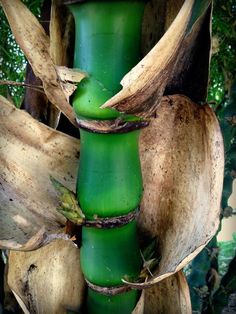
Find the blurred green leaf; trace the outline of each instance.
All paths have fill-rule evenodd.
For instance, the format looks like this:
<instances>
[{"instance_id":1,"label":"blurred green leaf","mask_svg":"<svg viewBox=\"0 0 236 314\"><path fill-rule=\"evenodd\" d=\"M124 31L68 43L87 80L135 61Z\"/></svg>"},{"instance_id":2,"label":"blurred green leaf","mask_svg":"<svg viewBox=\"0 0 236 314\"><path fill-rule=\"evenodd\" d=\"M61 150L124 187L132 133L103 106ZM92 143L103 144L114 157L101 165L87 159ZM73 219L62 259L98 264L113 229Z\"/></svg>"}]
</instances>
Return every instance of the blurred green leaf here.
<instances>
[{"instance_id":1,"label":"blurred green leaf","mask_svg":"<svg viewBox=\"0 0 236 314\"><path fill-rule=\"evenodd\" d=\"M213 313L217 314L221 314L224 307L226 307L228 303L229 296L234 293L235 293L236 289L236 253L234 249L234 256L232 260L230 262L227 271L223 277L222 278L221 283L219 288L214 294L212 300L212 305Z\"/></svg>"},{"instance_id":2,"label":"blurred green leaf","mask_svg":"<svg viewBox=\"0 0 236 314\"><path fill-rule=\"evenodd\" d=\"M236 233L233 233L232 238L232 240L228 241L222 241L218 242L219 248L219 254L218 258L219 268L219 274L222 276L226 274L228 267L228 266L230 262L233 258L235 254L236 250Z\"/></svg>"}]
</instances>

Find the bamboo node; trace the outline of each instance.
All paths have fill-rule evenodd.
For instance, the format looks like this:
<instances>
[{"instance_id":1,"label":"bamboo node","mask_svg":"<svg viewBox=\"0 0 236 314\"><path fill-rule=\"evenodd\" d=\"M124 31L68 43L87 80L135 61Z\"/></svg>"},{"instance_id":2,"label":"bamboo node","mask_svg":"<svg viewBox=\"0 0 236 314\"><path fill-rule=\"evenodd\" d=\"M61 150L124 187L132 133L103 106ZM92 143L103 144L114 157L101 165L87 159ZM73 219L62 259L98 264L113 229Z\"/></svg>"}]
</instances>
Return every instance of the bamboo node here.
<instances>
[{"instance_id":1,"label":"bamboo node","mask_svg":"<svg viewBox=\"0 0 236 314\"><path fill-rule=\"evenodd\" d=\"M95 215L93 220L87 220L82 210L79 205L78 201L74 192L70 190L57 180L54 177L50 176L51 183L58 194L60 207L57 207L57 211L63 215L68 221L70 221L76 225L96 228L105 229L109 229L119 227L127 224L136 219L140 210L139 206L127 214L119 216L113 217L108 217L104 218L96 216Z\"/></svg>"},{"instance_id":2,"label":"bamboo node","mask_svg":"<svg viewBox=\"0 0 236 314\"><path fill-rule=\"evenodd\" d=\"M89 120L76 118L76 121L79 127L80 128L93 133L110 134L118 134L130 132L139 129L146 127L149 125L149 121L147 120L131 121L122 121L124 120L118 118L115 120Z\"/></svg>"},{"instance_id":3,"label":"bamboo node","mask_svg":"<svg viewBox=\"0 0 236 314\"><path fill-rule=\"evenodd\" d=\"M129 285L125 284L117 286L113 286L109 287L99 286L92 283L89 280L85 278L86 284L87 282L88 287L94 291L104 295L111 296L112 296L124 293L129 291L132 289Z\"/></svg>"},{"instance_id":4,"label":"bamboo node","mask_svg":"<svg viewBox=\"0 0 236 314\"><path fill-rule=\"evenodd\" d=\"M125 215L117 216L115 217L99 218L97 216L95 220L84 220L84 221L83 225L87 227L92 227L104 229L109 229L119 227L127 224L136 219L139 213L140 209L138 206L136 209Z\"/></svg>"}]
</instances>

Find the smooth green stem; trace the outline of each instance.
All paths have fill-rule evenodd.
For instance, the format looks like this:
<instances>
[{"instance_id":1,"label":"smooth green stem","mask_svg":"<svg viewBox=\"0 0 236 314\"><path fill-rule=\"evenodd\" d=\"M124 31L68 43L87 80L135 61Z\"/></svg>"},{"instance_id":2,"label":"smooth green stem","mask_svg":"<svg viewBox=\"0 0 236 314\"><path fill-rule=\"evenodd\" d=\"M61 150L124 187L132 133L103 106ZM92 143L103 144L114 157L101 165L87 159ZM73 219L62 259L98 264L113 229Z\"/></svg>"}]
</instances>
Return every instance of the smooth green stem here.
<instances>
[{"instance_id":1,"label":"smooth green stem","mask_svg":"<svg viewBox=\"0 0 236 314\"><path fill-rule=\"evenodd\" d=\"M93 220L93 215L97 215L100 217L109 217L123 215L128 213L136 208L140 202L142 191L142 179L138 148L139 130L123 134L96 134L82 130L80 131L81 139L81 147L80 164L77 185L77 193L81 207L88 218Z\"/></svg>"},{"instance_id":2,"label":"smooth green stem","mask_svg":"<svg viewBox=\"0 0 236 314\"><path fill-rule=\"evenodd\" d=\"M142 192L142 180L138 146L139 131L135 131L123 134L96 134L81 130L81 150L79 170L77 185L77 194L82 209L87 218L92 219L99 217L110 217L124 215L134 210L140 203ZM136 233L136 223L132 222L122 227L107 230L90 228L83 228L81 256L81 264L84 273L89 280L98 285L107 286L117 285L121 284L121 279L126 275L133 277L137 276L140 270L141 262ZM86 261L97 261L94 263L89 263Z\"/></svg>"},{"instance_id":3,"label":"smooth green stem","mask_svg":"<svg viewBox=\"0 0 236 314\"><path fill-rule=\"evenodd\" d=\"M83 3L70 6L76 22L76 33L74 66L88 73L88 77L80 83L73 98L73 106L76 114L79 118L104 120L117 118L120 114L114 109L100 109L101 105L121 89L120 80L140 59L141 36L142 19L145 1L141 0L115 1L93 1ZM101 134L80 130L81 138L81 149L79 170L77 184L77 196L83 212L88 219L104 218L124 215L136 209L140 202L142 193L142 180L138 149L139 130L123 134ZM123 277L137 278L141 268L142 262L137 237L137 231L136 220L123 226L110 229L102 229L83 227L82 232L81 263L82 270L85 276L92 284L105 287L121 285ZM121 313L128 314L132 312L138 298L138 291L134 290L114 296L106 296L88 289L88 293L86 310L88 314Z\"/></svg>"},{"instance_id":4,"label":"smooth green stem","mask_svg":"<svg viewBox=\"0 0 236 314\"><path fill-rule=\"evenodd\" d=\"M142 192L142 179L138 148L138 140L140 131L135 131L123 134L96 134L81 130L81 150L79 170L77 185L77 194L82 209L88 219L94 219L97 217L112 217L126 214L134 210L140 203ZM138 245L136 220L126 225L121 227L109 229L99 229L84 227L82 231L81 264L82 270L86 278L95 285L110 287L122 284L121 279L127 276L131 279L137 278L141 268L142 262ZM119 296L109 297L93 292L89 292L87 301L88 309L88 313L103 313L109 310L116 313L124 309L124 313L130 313L137 301L138 297L138 291L132 291L132 293L122 293L123 297ZM94 305L100 303L99 309Z\"/></svg>"},{"instance_id":5,"label":"smooth green stem","mask_svg":"<svg viewBox=\"0 0 236 314\"><path fill-rule=\"evenodd\" d=\"M93 291L89 288L88 294L88 298L89 302L87 304L87 313L106 314L126 314L131 313L135 306L137 301L138 295L138 291L136 290L132 290L128 292L113 296L105 296Z\"/></svg>"},{"instance_id":6,"label":"smooth green stem","mask_svg":"<svg viewBox=\"0 0 236 314\"><path fill-rule=\"evenodd\" d=\"M83 228L82 235L81 260L81 267L86 278L91 282L97 285L106 287L120 285L122 284L121 279L127 276L131 279L136 279L140 271L141 261L138 243L136 222L134 221L122 227L104 230L100 230L93 228ZM87 261L94 261L92 263Z\"/></svg>"}]
</instances>

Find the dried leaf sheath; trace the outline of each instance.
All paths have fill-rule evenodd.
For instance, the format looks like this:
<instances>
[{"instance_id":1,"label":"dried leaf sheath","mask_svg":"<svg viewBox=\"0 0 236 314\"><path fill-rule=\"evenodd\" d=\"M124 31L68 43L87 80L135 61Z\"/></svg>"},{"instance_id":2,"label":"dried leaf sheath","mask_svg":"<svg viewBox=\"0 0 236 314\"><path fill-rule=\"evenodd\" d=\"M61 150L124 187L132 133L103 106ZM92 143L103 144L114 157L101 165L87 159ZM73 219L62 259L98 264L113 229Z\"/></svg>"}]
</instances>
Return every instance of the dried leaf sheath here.
<instances>
[{"instance_id":1,"label":"dried leaf sheath","mask_svg":"<svg viewBox=\"0 0 236 314\"><path fill-rule=\"evenodd\" d=\"M5 0L1 0L0 3L2 6L6 15L13 34L17 42L23 51L27 59L31 65L36 76L38 76L42 81L45 92L49 100L60 110L65 114L72 124L77 125L75 119L73 110L68 102L60 84L60 80L50 54L50 49L49 38L40 24L35 17L20 0L13 0L9 1Z\"/></svg>"},{"instance_id":2,"label":"dried leaf sheath","mask_svg":"<svg viewBox=\"0 0 236 314\"><path fill-rule=\"evenodd\" d=\"M158 313L175 314L192 314L192 310L191 305L189 289L188 284L184 275L181 271L170 276L159 283L145 290L145 295L144 314L154 314Z\"/></svg>"},{"instance_id":3,"label":"dried leaf sheath","mask_svg":"<svg viewBox=\"0 0 236 314\"><path fill-rule=\"evenodd\" d=\"M34 249L52 240L65 224L65 220L62 215L58 214L56 209L59 204L56 194L48 176L52 175L73 190L75 186L75 175L78 164L78 159L79 141L73 138L49 128L35 120L23 111L17 109L1 96L0 101L0 174L0 246L11 249L24 250ZM64 147L63 151L60 147Z\"/></svg>"},{"instance_id":4,"label":"dried leaf sheath","mask_svg":"<svg viewBox=\"0 0 236 314\"><path fill-rule=\"evenodd\" d=\"M204 18L211 1L199 2L201 1L185 1L181 9L171 25L163 36L159 41L145 57L128 73L124 76L121 82L123 89L113 97L106 102L101 108L113 108L121 112L132 114L145 118L153 116L157 107L160 102L166 87L172 87L172 80L176 72L181 74L177 76L178 84L178 88L175 88L174 93L185 93L189 96L196 96L191 86L184 86L184 83L189 81L189 69L185 68L188 63L190 54L194 55L195 46L192 50L195 43L196 37L204 22ZM200 63L204 68L204 83L199 83L193 77L191 78L199 90L201 85L201 90L200 97L205 96L206 86L206 82L208 75L208 66L209 62L210 40L206 35L201 46L204 51L204 55L203 59ZM204 26L204 30L209 33L209 16ZM193 70L190 65L191 72Z\"/></svg>"},{"instance_id":5,"label":"dried leaf sheath","mask_svg":"<svg viewBox=\"0 0 236 314\"><path fill-rule=\"evenodd\" d=\"M10 288L14 291L15 295L19 297L30 314L35 313L65 314L67 309L77 311L81 306L84 297L85 289L85 285L78 261L80 257L79 251L72 242L61 240L57 240L44 247L32 252L17 252L11 251L9 257L9 266L8 281Z\"/></svg>"},{"instance_id":6,"label":"dried leaf sheath","mask_svg":"<svg viewBox=\"0 0 236 314\"><path fill-rule=\"evenodd\" d=\"M143 286L147 286L159 281L184 267L204 246L213 236L218 228L223 180L224 158L223 140L218 122L214 113L209 106L199 106L190 101L187 97L179 95L164 97L160 106L156 113L157 115L148 128L143 130L140 144L140 148L144 185L144 194L141 206L141 213L139 219L139 225L142 231L152 237L157 236L161 254L161 260L157 271L154 277L149 279Z\"/></svg>"}]
</instances>

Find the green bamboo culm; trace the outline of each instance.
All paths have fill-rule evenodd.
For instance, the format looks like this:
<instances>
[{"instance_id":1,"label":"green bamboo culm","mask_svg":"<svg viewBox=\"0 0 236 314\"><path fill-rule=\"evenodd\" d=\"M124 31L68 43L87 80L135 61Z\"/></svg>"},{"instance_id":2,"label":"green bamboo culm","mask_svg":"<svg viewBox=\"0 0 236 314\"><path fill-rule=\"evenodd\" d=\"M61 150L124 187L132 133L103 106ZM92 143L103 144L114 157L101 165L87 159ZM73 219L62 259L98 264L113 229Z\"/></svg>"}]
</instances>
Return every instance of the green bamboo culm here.
<instances>
[{"instance_id":1,"label":"green bamboo culm","mask_svg":"<svg viewBox=\"0 0 236 314\"><path fill-rule=\"evenodd\" d=\"M89 74L89 78L83 80L77 89L73 102L73 106L76 113L79 116L96 119L112 119L118 117L119 113L112 109L99 109L99 107L121 89L120 80L140 59L140 46L141 28L144 5L144 1L132 0L126 1L90 1L83 3L70 6L75 19L76 29L74 67L79 68L85 71Z\"/></svg>"},{"instance_id":2,"label":"green bamboo culm","mask_svg":"<svg viewBox=\"0 0 236 314\"><path fill-rule=\"evenodd\" d=\"M83 119L110 120L119 117L120 113L112 109L100 109L101 105L121 89L120 80L140 60L141 34L142 19L145 1L129 0L127 1L91 1L70 5L70 9L74 16L76 25L76 33L74 67L79 68L88 73L88 77L80 83L73 98L73 107L78 118ZM140 202L142 194L142 180L138 149L139 130L120 134L105 134L95 133L80 129L81 141L80 163L77 184L77 195L81 208L87 219L115 217L128 214L136 209ZM142 266L142 262L138 242L136 220L125 225L109 229L103 229L87 227L82 228L81 266L85 277L92 284L103 287L121 286L123 277L137 278ZM113 296L107 296L88 288L86 307L86 313L93 314L114 313L112 314L131 313L137 302L139 294L137 290L133 290Z\"/></svg>"}]
</instances>

